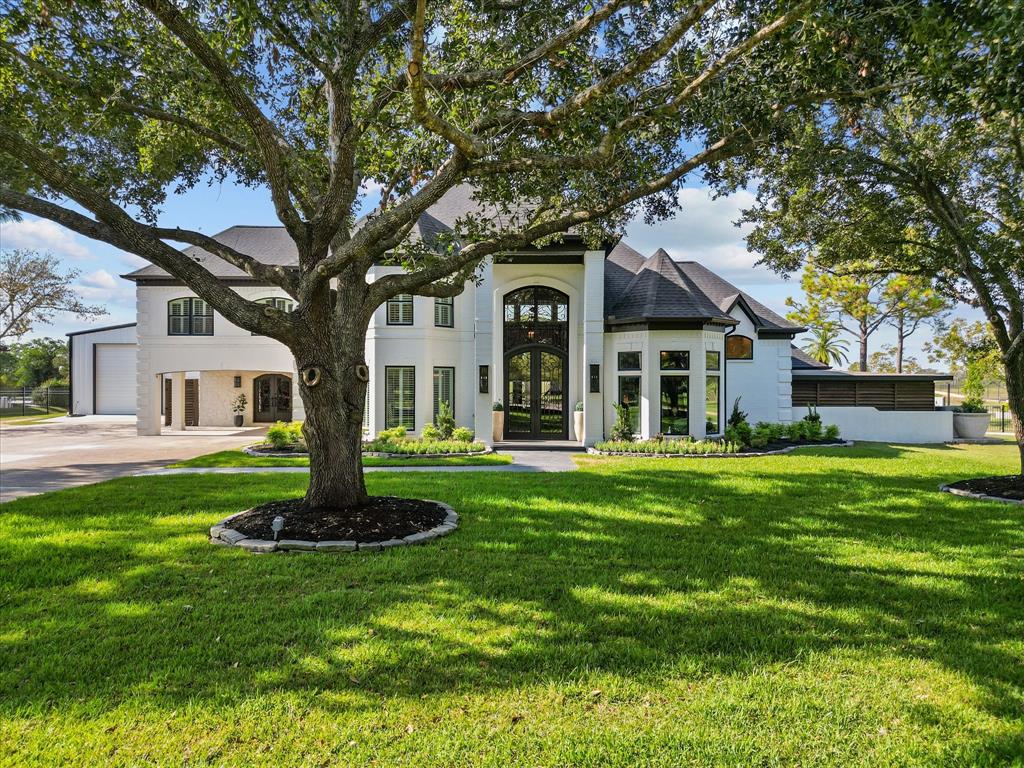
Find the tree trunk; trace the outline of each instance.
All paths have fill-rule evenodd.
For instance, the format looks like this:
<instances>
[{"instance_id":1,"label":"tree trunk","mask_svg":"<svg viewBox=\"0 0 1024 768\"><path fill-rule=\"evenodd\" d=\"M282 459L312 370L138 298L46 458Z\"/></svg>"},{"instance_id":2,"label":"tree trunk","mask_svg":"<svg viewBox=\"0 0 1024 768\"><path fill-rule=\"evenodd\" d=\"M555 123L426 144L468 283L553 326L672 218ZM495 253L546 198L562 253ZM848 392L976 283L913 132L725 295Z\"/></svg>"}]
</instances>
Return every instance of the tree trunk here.
<instances>
[{"instance_id":1,"label":"tree trunk","mask_svg":"<svg viewBox=\"0 0 1024 768\"><path fill-rule=\"evenodd\" d=\"M866 372L868 369L868 335L867 322L862 320L860 323L860 328L859 339L860 349L859 353L860 357L859 363L861 372Z\"/></svg>"},{"instance_id":2,"label":"tree trunk","mask_svg":"<svg viewBox=\"0 0 1024 768\"><path fill-rule=\"evenodd\" d=\"M366 395L366 384L352 374L337 378L321 369L321 380L313 387L301 381L299 386L306 412L303 432L310 452L310 480L306 495L306 503L312 507L345 508L363 503L368 499L361 460L363 403Z\"/></svg>"},{"instance_id":3,"label":"tree trunk","mask_svg":"<svg viewBox=\"0 0 1024 768\"><path fill-rule=\"evenodd\" d=\"M1020 454L1021 464L1021 473L1024 477L1024 349L1017 348L1015 355L1009 359L1004 359L1004 366L1006 381L1007 399L1014 433Z\"/></svg>"},{"instance_id":4,"label":"tree trunk","mask_svg":"<svg viewBox=\"0 0 1024 768\"><path fill-rule=\"evenodd\" d=\"M310 480L305 499L310 507L344 509L365 503L367 499L362 463L362 426L368 375L365 359L365 343L370 314L363 307L365 279L354 280L343 274L339 279L339 288L312 299L309 303L309 334L297 340L293 349L300 375L299 388L306 412L303 430L310 454Z\"/></svg>"}]
</instances>

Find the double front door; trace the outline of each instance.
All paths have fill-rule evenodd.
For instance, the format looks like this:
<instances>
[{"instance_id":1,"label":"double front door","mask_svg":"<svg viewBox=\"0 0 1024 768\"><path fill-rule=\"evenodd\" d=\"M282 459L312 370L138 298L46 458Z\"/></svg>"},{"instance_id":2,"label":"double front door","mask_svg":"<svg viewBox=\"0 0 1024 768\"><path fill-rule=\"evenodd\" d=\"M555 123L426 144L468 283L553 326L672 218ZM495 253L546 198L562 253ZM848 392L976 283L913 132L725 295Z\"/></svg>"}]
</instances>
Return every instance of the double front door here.
<instances>
[{"instance_id":1,"label":"double front door","mask_svg":"<svg viewBox=\"0 0 1024 768\"><path fill-rule=\"evenodd\" d=\"M290 421L292 417L292 383L290 377L277 374L268 374L257 377L254 382L253 422L264 422Z\"/></svg>"},{"instance_id":2,"label":"double front door","mask_svg":"<svg viewBox=\"0 0 1024 768\"><path fill-rule=\"evenodd\" d=\"M511 439L568 439L568 424L566 396L567 382L567 358L558 352L539 348L530 348L511 353L506 356L506 401L505 436Z\"/></svg>"}]
</instances>

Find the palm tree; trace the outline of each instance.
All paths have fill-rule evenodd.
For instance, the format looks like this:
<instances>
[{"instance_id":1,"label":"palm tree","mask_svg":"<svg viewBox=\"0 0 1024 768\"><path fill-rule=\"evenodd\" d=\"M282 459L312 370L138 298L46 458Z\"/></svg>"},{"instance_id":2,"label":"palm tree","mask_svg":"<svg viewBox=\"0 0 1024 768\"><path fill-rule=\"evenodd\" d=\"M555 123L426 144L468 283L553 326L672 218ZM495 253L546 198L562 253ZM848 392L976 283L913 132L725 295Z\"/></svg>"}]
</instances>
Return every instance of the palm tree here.
<instances>
[{"instance_id":1,"label":"palm tree","mask_svg":"<svg viewBox=\"0 0 1024 768\"><path fill-rule=\"evenodd\" d=\"M839 365L847 362L848 343L840 337L839 331L834 324L823 324L812 329L813 336L809 343L804 347L804 351L816 360L827 365Z\"/></svg>"}]
</instances>

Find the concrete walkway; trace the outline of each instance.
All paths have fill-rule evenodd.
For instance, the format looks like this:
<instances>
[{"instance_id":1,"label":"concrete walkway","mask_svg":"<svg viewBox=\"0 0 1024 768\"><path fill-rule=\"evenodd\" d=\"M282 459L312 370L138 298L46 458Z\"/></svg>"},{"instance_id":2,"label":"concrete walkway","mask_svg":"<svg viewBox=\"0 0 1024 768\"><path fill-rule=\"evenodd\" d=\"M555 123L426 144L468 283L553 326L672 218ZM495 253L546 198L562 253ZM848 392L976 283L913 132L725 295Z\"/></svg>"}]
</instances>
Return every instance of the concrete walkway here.
<instances>
[{"instance_id":1,"label":"concrete walkway","mask_svg":"<svg viewBox=\"0 0 1024 768\"><path fill-rule=\"evenodd\" d=\"M364 472L564 472L576 470L576 465L570 452L532 450L507 452L514 459L512 464L468 466L419 466L365 467ZM303 473L308 473L308 467L292 466L278 467L191 467L150 469L134 473L133 476L157 476L203 474Z\"/></svg>"}]
</instances>

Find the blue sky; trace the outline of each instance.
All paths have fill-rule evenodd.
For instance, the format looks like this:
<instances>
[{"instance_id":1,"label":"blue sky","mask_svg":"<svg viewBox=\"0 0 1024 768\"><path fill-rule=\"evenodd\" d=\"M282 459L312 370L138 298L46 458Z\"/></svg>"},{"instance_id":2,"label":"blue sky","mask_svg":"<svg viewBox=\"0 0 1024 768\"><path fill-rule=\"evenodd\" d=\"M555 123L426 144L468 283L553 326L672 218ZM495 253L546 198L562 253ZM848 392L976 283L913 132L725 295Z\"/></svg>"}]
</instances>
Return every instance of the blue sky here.
<instances>
[{"instance_id":1,"label":"blue sky","mask_svg":"<svg viewBox=\"0 0 1024 768\"><path fill-rule=\"evenodd\" d=\"M692 186L680 190L681 209L673 219L651 226L639 221L630 226L625 237L632 246L646 255L663 246L674 258L697 260L784 315L788 296L801 296L797 276L787 279L763 267L754 266L755 259L743 245L744 230L733 226L742 209L752 204L752 194L743 190L716 201L704 187ZM53 253L69 268L80 272L76 288L84 300L107 307L109 314L90 324L70 316L57 317L52 325L38 326L30 336L57 336L92 325L107 325L134 321L134 285L118 277L146 263L142 260L112 247L83 238L51 222L27 217L21 222L0 223L0 248L30 248ZM161 225L189 227L212 235L234 224L277 224L269 197L264 190L226 183L200 186L181 196L170 195L160 218ZM930 337L927 328L910 339L909 354L925 362L920 345ZM883 328L872 340L872 351L894 341L892 331ZM961 305L956 314L980 319L979 313ZM850 338L850 352L855 358L856 346Z\"/></svg>"}]
</instances>

